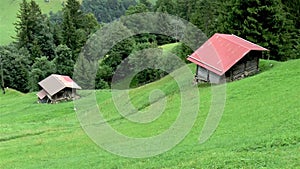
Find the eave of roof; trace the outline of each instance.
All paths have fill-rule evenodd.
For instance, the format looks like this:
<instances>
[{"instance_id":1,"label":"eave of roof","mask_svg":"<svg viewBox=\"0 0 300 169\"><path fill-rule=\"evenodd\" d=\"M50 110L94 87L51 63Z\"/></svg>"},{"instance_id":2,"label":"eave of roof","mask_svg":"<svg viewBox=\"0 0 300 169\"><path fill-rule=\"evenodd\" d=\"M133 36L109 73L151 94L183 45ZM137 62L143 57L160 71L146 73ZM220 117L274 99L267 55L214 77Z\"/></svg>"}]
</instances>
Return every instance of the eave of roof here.
<instances>
[{"instance_id":1,"label":"eave of roof","mask_svg":"<svg viewBox=\"0 0 300 169\"><path fill-rule=\"evenodd\" d=\"M42 99L46 97L47 96L47 92L43 89L36 94L40 100L41 99Z\"/></svg>"},{"instance_id":2,"label":"eave of roof","mask_svg":"<svg viewBox=\"0 0 300 169\"><path fill-rule=\"evenodd\" d=\"M216 33L190 56L186 59L217 74L222 75L241 59L248 53L252 50L265 51L269 49L267 49L234 35L222 34Z\"/></svg>"},{"instance_id":3,"label":"eave of roof","mask_svg":"<svg viewBox=\"0 0 300 169\"><path fill-rule=\"evenodd\" d=\"M43 80L38 83L50 96L52 96L54 95L65 88L80 89L82 88L74 82L69 76L58 75L56 74L52 74ZM63 82L65 81L61 79L64 78L65 78L68 77L68 79L72 80L72 82Z\"/></svg>"}]
</instances>

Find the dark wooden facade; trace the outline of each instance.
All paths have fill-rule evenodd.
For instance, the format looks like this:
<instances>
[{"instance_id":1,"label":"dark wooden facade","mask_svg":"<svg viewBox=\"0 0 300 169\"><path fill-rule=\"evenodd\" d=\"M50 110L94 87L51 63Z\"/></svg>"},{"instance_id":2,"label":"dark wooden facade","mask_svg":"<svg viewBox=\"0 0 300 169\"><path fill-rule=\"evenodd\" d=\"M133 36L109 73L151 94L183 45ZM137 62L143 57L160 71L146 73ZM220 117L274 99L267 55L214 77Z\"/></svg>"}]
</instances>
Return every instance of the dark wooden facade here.
<instances>
[{"instance_id":1,"label":"dark wooden facade","mask_svg":"<svg viewBox=\"0 0 300 169\"><path fill-rule=\"evenodd\" d=\"M259 71L259 60L262 56L262 52L260 51L250 51L247 55L240 60L228 70L225 74L226 81L228 82L241 79L255 74ZM220 83L221 81L222 76L219 75L202 67L198 65L197 64L197 68L195 77L195 81L198 82L202 81L205 82L216 83Z\"/></svg>"},{"instance_id":2,"label":"dark wooden facade","mask_svg":"<svg viewBox=\"0 0 300 169\"><path fill-rule=\"evenodd\" d=\"M46 94L43 98L39 98L38 101L40 103L57 103L61 101L66 101L78 99L81 97L78 94L77 96L76 89L68 88L66 88L62 90L52 96L51 96L48 94Z\"/></svg>"}]
</instances>

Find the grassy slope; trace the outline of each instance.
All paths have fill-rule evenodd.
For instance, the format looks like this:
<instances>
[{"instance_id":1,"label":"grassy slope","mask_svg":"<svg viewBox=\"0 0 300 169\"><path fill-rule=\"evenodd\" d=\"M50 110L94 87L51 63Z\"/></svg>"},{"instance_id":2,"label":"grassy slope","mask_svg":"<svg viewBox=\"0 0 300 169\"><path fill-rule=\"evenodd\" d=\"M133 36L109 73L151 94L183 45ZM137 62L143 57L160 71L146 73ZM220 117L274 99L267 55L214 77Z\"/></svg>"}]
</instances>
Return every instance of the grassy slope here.
<instances>
[{"instance_id":1,"label":"grassy slope","mask_svg":"<svg viewBox=\"0 0 300 169\"><path fill-rule=\"evenodd\" d=\"M202 126L210 106L210 87L199 87L201 104L200 111L196 124L184 141L168 152L152 158L136 159L123 158L109 153L96 146L83 132L76 118L76 114L73 110L73 103L64 103L51 105L35 104L36 98L34 93L24 95L10 89L6 96L0 94L0 168L95 168L238 168L257 168L261 167L274 168L296 168L300 166L300 123L299 119L300 113L299 95L300 71L299 66L300 60L295 60L283 63L272 62L274 66L270 69L250 78L227 84L227 97L225 111L219 127L212 137L205 143L200 146L197 142ZM147 105L150 90L159 88L168 94L168 105L163 115L153 123L145 125L140 125L123 120L118 120L111 123L118 131L131 136L143 137L164 131L176 119L180 101L177 91L176 83L168 76L163 79L154 83L135 89L131 93L132 102L139 107ZM105 113L106 118L115 118L119 116L114 108L109 91L104 90L96 92L99 106ZM263 61L264 69L268 68L268 62Z\"/></svg>"},{"instance_id":2,"label":"grassy slope","mask_svg":"<svg viewBox=\"0 0 300 169\"><path fill-rule=\"evenodd\" d=\"M170 43L172 44L168 44L160 46L160 48L161 48L169 52L171 52L172 51L174 47L175 47L180 43Z\"/></svg>"},{"instance_id":3,"label":"grassy slope","mask_svg":"<svg viewBox=\"0 0 300 169\"><path fill-rule=\"evenodd\" d=\"M16 18L19 8L19 3L23 1L21 0L1 0L0 11L0 45L4 45L10 43L12 40L11 36L15 36L15 32L14 23L16 22ZM47 3L43 0L34 0L40 5L42 12L47 14L51 11L55 12L62 8L62 2L65 0L52 0L48 3Z\"/></svg>"}]
</instances>

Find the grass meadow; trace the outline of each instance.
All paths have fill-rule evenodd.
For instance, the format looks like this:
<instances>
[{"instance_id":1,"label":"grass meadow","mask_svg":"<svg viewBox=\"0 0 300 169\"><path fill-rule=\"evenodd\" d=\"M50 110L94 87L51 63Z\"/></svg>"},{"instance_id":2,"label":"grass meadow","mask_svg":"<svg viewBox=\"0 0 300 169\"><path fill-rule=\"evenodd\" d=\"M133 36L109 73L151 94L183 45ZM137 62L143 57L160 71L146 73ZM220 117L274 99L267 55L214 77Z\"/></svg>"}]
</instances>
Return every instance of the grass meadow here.
<instances>
[{"instance_id":1,"label":"grass meadow","mask_svg":"<svg viewBox=\"0 0 300 169\"><path fill-rule=\"evenodd\" d=\"M299 68L300 60L294 60L282 63L278 62L262 60L260 74L235 82L227 83L226 102L224 113L217 130L208 141L202 144L198 144L198 138L211 105L211 87L207 85L200 85L197 89L200 93L200 105L196 122L192 129L183 141L167 152L153 157L136 159L117 156L106 151L97 146L84 132L78 121L73 102L65 102L57 104L37 104L35 93L23 94L11 89L7 90L7 95L0 94L0 168L179 168L300 168L300 107ZM98 105L104 116L111 126L121 133L134 137L147 137L159 134L164 131L175 121L180 109L180 94L176 83L170 76L166 77L156 82L131 90L130 95L132 104L142 110L155 103L149 102L149 96L153 90L159 89L165 93L167 102L166 109L158 119L148 124L139 124L120 117L113 102L110 90L99 90L95 91ZM195 65L189 65L191 69L195 70Z\"/></svg>"}]
</instances>

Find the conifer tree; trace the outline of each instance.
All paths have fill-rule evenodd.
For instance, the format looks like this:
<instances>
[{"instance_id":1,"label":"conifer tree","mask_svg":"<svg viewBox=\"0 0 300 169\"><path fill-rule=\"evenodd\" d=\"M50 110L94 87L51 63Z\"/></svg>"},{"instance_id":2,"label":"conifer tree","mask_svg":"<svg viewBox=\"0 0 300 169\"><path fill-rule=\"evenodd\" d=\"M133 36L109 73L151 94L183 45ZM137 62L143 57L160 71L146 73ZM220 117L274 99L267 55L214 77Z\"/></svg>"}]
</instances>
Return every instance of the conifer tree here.
<instances>
[{"instance_id":1,"label":"conifer tree","mask_svg":"<svg viewBox=\"0 0 300 169\"><path fill-rule=\"evenodd\" d=\"M50 59L54 57L54 48L53 37L50 31L49 24L47 17L43 15L40 8L36 2L32 0L29 3L25 0L23 0L20 6L20 10L18 16L17 14L18 21L15 23L17 35L16 36L18 47L19 49L24 47L29 51L30 55L30 60L33 61L37 58L42 56L46 56Z\"/></svg>"},{"instance_id":2,"label":"conifer tree","mask_svg":"<svg viewBox=\"0 0 300 169\"><path fill-rule=\"evenodd\" d=\"M77 43L78 38L77 37L75 24L73 19L72 18L69 10L65 9L64 12L63 17L62 30L63 44L67 45L71 50L75 50L77 49L79 45Z\"/></svg>"},{"instance_id":3,"label":"conifer tree","mask_svg":"<svg viewBox=\"0 0 300 169\"><path fill-rule=\"evenodd\" d=\"M82 10L86 13L93 13L97 19L98 22L101 23L108 23L119 18L123 15L124 15L126 10L131 6L135 6L137 4L136 0L121 0L123 1L117 0L86 0L82 1Z\"/></svg>"},{"instance_id":4,"label":"conifer tree","mask_svg":"<svg viewBox=\"0 0 300 169\"><path fill-rule=\"evenodd\" d=\"M288 13L289 13L291 18L294 22L297 29L300 29L300 1L298 0L282 0L283 5L284 3L285 9Z\"/></svg>"},{"instance_id":5,"label":"conifer tree","mask_svg":"<svg viewBox=\"0 0 300 169\"><path fill-rule=\"evenodd\" d=\"M234 34L241 37L253 42L261 45L270 50L268 54L270 59L281 60L286 60L289 58L293 58L296 52L294 48L292 33L295 29L295 28L291 20L287 18L285 11L283 10L281 2L278 0L249 0L245 1L241 0L231 0L227 6L227 10L225 11L223 15L220 15L219 22L219 27L221 32L225 33Z\"/></svg>"},{"instance_id":6,"label":"conifer tree","mask_svg":"<svg viewBox=\"0 0 300 169\"><path fill-rule=\"evenodd\" d=\"M56 55L55 60L54 58L53 62L56 68L56 73L64 75L72 76L74 68L74 61L72 59L72 52L70 48L69 48L65 45L59 45L56 49L55 51Z\"/></svg>"},{"instance_id":7,"label":"conifer tree","mask_svg":"<svg viewBox=\"0 0 300 169\"><path fill-rule=\"evenodd\" d=\"M217 18L218 15L220 10L222 10L222 3L219 1L221 0L204 0L200 1L197 1L195 7L194 7L192 12L190 15L190 22L197 26L200 29L209 37L213 35L215 32L215 30Z\"/></svg>"},{"instance_id":8,"label":"conifer tree","mask_svg":"<svg viewBox=\"0 0 300 169\"><path fill-rule=\"evenodd\" d=\"M140 3L145 5L148 9L149 10L151 11L153 7L152 3L148 0L139 0Z\"/></svg>"},{"instance_id":9,"label":"conifer tree","mask_svg":"<svg viewBox=\"0 0 300 169\"><path fill-rule=\"evenodd\" d=\"M85 14L81 11L80 7L80 3L76 0L67 0L66 5L63 9L63 15L62 30L63 44L67 45L72 51L73 59L73 61L76 61L77 57L89 36L89 35L95 31L98 25L98 24L94 15L90 14Z\"/></svg>"},{"instance_id":10,"label":"conifer tree","mask_svg":"<svg viewBox=\"0 0 300 169\"><path fill-rule=\"evenodd\" d=\"M175 1L173 0L157 0L155 5L154 9L156 12L160 12L167 13L173 15L177 15L178 17L178 13L176 12L179 12L175 10L177 10L177 6L176 8L177 5Z\"/></svg>"},{"instance_id":11,"label":"conifer tree","mask_svg":"<svg viewBox=\"0 0 300 169\"><path fill-rule=\"evenodd\" d=\"M81 23L80 21L83 14L83 13L80 8L80 2L76 0L67 0L66 4L64 8L65 11L66 9L69 13L68 14L70 17L70 19L74 25L75 28L78 29L82 27Z\"/></svg>"},{"instance_id":12,"label":"conifer tree","mask_svg":"<svg viewBox=\"0 0 300 169\"><path fill-rule=\"evenodd\" d=\"M17 15L17 19L18 17L19 21L15 23L15 26L17 34L16 39L17 39L18 47L20 48L24 47L27 49L29 49L29 45L33 40L34 39L33 34L31 28L31 22L29 19L30 10L30 6L28 2L25 0L23 0L21 4L20 2L20 7L19 12Z\"/></svg>"}]
</instances>

